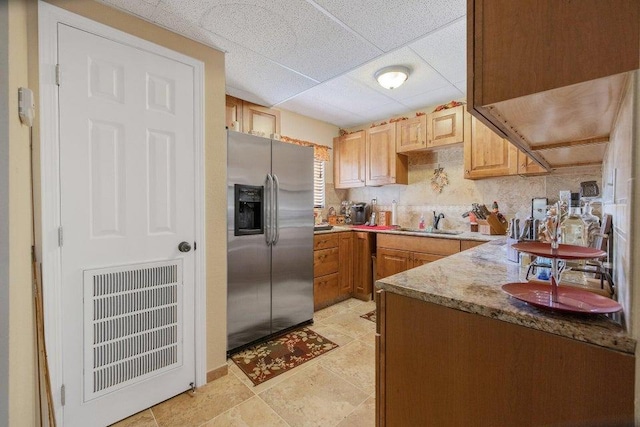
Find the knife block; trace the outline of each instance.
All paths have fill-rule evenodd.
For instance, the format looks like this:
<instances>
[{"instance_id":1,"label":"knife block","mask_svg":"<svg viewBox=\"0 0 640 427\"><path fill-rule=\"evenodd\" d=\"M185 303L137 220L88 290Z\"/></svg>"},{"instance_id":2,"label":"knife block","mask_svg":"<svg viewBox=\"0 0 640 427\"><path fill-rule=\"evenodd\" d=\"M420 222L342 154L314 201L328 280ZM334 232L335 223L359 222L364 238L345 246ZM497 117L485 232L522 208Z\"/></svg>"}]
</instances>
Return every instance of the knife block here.
<instances>
[{"instance_id":1,"label":"knife block","mask_svg":"<svg viewBox=\"0 0 640 427\"><path fill-rule=\"evenodd\" d=\"M508 225L506 220L501 221L496 214L492 213L485 219L477 219L478 224L479 228L479 233L487 235L506 235Z\"/></svg>"}]
</instances>

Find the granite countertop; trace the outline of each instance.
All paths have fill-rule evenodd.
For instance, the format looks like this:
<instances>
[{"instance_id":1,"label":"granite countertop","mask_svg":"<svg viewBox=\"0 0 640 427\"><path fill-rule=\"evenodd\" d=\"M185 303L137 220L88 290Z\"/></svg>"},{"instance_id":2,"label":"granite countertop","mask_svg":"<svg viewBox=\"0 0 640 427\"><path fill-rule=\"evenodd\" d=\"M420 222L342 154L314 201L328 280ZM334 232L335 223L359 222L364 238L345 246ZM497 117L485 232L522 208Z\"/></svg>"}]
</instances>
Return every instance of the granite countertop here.
<instances>
[{"instance_id":1,"label":"granite countertop","mask_svg":"<svg viewBox=\"0 0 640 427\"><path fill-rule=\"evenodd\" d=\"M506 260L506 238L502 238L425 265L376 281L376 287L394 293L452 308L489 317L627 353L635 354L636 342L614 318L603 315L575 315L539 309L511 297L501 290L501 286L506 283L525 281L526 268Z\"/></svg>"},{"instance_id":2,"label":"granite countertop","mask_svg":"<svg viewBox=\"0 0 640 427\"><path fill-rule=\"evenodd\" d=\"M458 234L446 234L410 231L392 230L382 229L375 227L353 226L333 226L332 230L327 230L315 231L314 234L325 234L349 231L362 231L379 233L407 235L413 236L450 239L459 240L470 240L486 242L504 239L504 236L498 235L486 235L476 232L465 231Z\"/></svg>"}]
</instances>

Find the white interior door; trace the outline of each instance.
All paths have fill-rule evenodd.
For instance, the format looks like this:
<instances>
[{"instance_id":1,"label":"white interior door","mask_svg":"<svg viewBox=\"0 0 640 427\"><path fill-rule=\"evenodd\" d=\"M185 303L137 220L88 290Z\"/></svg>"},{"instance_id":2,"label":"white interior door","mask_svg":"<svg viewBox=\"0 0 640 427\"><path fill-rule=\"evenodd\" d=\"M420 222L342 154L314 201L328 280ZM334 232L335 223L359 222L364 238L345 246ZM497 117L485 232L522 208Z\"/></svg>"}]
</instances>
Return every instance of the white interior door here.
<instances>
[{"instance_id":1,"label":"white interior door","mask_svg":"<svg viewBox=\"0 0 640 427\"><path fill-rule=\"evenodd\" d=\"M62 76L59 91L60 168L62 243L62 374L65 391L64 426L106 425L184 391L195 381L194 344L194 251L179 251L181 241L194 246L195 235L194 100L194 69L189 65L62 24L58 24L58 52Z\"/></svg>"}]
</instances>

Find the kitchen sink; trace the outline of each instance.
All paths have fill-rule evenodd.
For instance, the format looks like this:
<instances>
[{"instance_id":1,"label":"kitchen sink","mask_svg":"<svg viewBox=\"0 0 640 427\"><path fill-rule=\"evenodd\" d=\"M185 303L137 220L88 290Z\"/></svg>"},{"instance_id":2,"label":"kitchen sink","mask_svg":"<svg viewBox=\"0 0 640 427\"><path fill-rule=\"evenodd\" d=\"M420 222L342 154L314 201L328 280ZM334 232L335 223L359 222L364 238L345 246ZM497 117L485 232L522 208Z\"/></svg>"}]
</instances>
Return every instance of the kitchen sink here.
<instances>
[{"instance_id":1,"label":"kitchen sink","mask_svg":"<svg viewBox=\"0 0 640 427\"><path fill-rule=\"evenodd\" d=\"M462 231L448 230L442 230L438 229L432 230L425 229L405 228L400 228L399 231L415 232L427 234L453 235L458 235L462 233Z\"/></svg>"}]
</instances>

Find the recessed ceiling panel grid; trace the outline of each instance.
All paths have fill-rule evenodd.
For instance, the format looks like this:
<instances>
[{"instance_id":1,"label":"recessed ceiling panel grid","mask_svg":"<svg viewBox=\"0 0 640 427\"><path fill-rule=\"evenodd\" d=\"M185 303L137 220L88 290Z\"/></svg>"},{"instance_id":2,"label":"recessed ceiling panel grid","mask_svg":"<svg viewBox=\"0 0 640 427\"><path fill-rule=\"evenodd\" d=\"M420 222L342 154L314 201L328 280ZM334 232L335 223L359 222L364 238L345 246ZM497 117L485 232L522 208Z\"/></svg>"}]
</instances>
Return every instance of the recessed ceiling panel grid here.
<instances>
[{"instance_id":1,"label":"recessed ceiling panel grid","mask_svg":"<svg viewBox=\"0 0 640 427\"><path fill-rule=\"evenodd\" d=\"M419 40L408 46L414 51L447 79L451 82L457 82L466 79L466 22L463 18L458 21L438 30Z\"/></svg>"},{"instance_id":2,"label":"recessed ceiling panel grid","mask_svg":"<svg viewBox=\"0 0 640 427\"><path fill-rule=\"evenodd\" d=\"M225 56L226 85L257 95L264 101L260 104L270 106L276 104L315 86L316 82L279 65L263 57L257 55L239 46L235 46Z\"/></svg>"},{"instance_id":3,"label":"recessed ceiling panel grid","mask_svg":"<svg viewBox=\"0 0 640 427\"><path fill-rule=\"evenodd\" d=\"M392 50L416 39L466 14L466 0L347 0L306 0L312 3L314 2L378 47L386 52Z\"/></svg>"},{"instance_id":4,"label":"recessed ceiling panel grid","mask_svg":"<svg viewBox=\"0 0 640 427\"><path fill-rule=\"evenodd\" d=\"M386 96L395 100L400 100L448 86L450 83L445 79L420 57L409 48L405 47L385 55L370 62L347 74L348 76ZM381 87L376 80L374 76L377 71L385 67L394 65L399 65L404 66L410 69L410 75L403 85L397 88L391 90Z\"/></svg>"},{"instance_id":5,"label":"recessed ceiling panel grid","mask_svg":"<svg viewBox=\"0 0 640 427\"><path fill-rule=\"evenodd\" d=\"M277 106L279 108L295 112L299 114L304 115L344 128L352 127L367 121L364 117L320 102L305 94L302 94Z\"/></svg>"},{"instance_id":6,"label":"recessed ceiling panel grid","mask_svg":"<svg viewBox=\"0 0 640 427\"><path fill-rule=\"evenodd\" d=\"M402 100L401 103L410 109L415 110L424 109L422 108L435 106L446 103L452 100L458 100L464 97L462 92L452 85L449 86ZM430 110L424 112L432 112Z\"/></svg>"},{"instance_id":7,"label":"recessed ceiling panel grid","mask_svg":"<svg viewBox=\"0 0 640 427\"><path fill-rule=\"evenodd\" d=\"M358 114L362 111L376 106L391 103L392 99L352 79L345 75L325 82L309 90L304 95L309 98L335 107Z\"/></svg>"},{"instance_id":8,"label":"recessed ceiling panel grid","mask_svg":"<svg viewBox=\"0 0 640 427\"><path fill-rule=\"evenodd\" d=\"M391 118L396 116L400 116L407 112L407 107L399 102L392 102L392 103L381 105L376 105L369 109L362 111L360 115L364 116L366 120L360 124L371 122L376 122L387 121Z\"/></svg>"},{"instance_id":9,"label":"recessed ceiling panel grid","mask_svg":"<svg viewBox=\"0 0 640 427\"><path fill-rule=\"evenodd\" d=\"M195 25L186 19L177 15L160 5L156 10L151 19L155 23L163 27L209 46L211 46L223 51L227 51L234 46L232 43L202 28Z\"/></svg>"},{"instance_id":10,"label":"recessed ceiling panel grid","mask_svg":"<svg viewBox=\"0 0 640 427\"><path fill-rule=\"evenodd\" d=\"M246 0L242 3L235 3L211 0L208 9L202 11L201 26L254 52L259 53L270 59L319 81L323 81L347 71L381 54L381 51L352 33L308 3L297 0Z\"/></svg>"}]
</instances>

